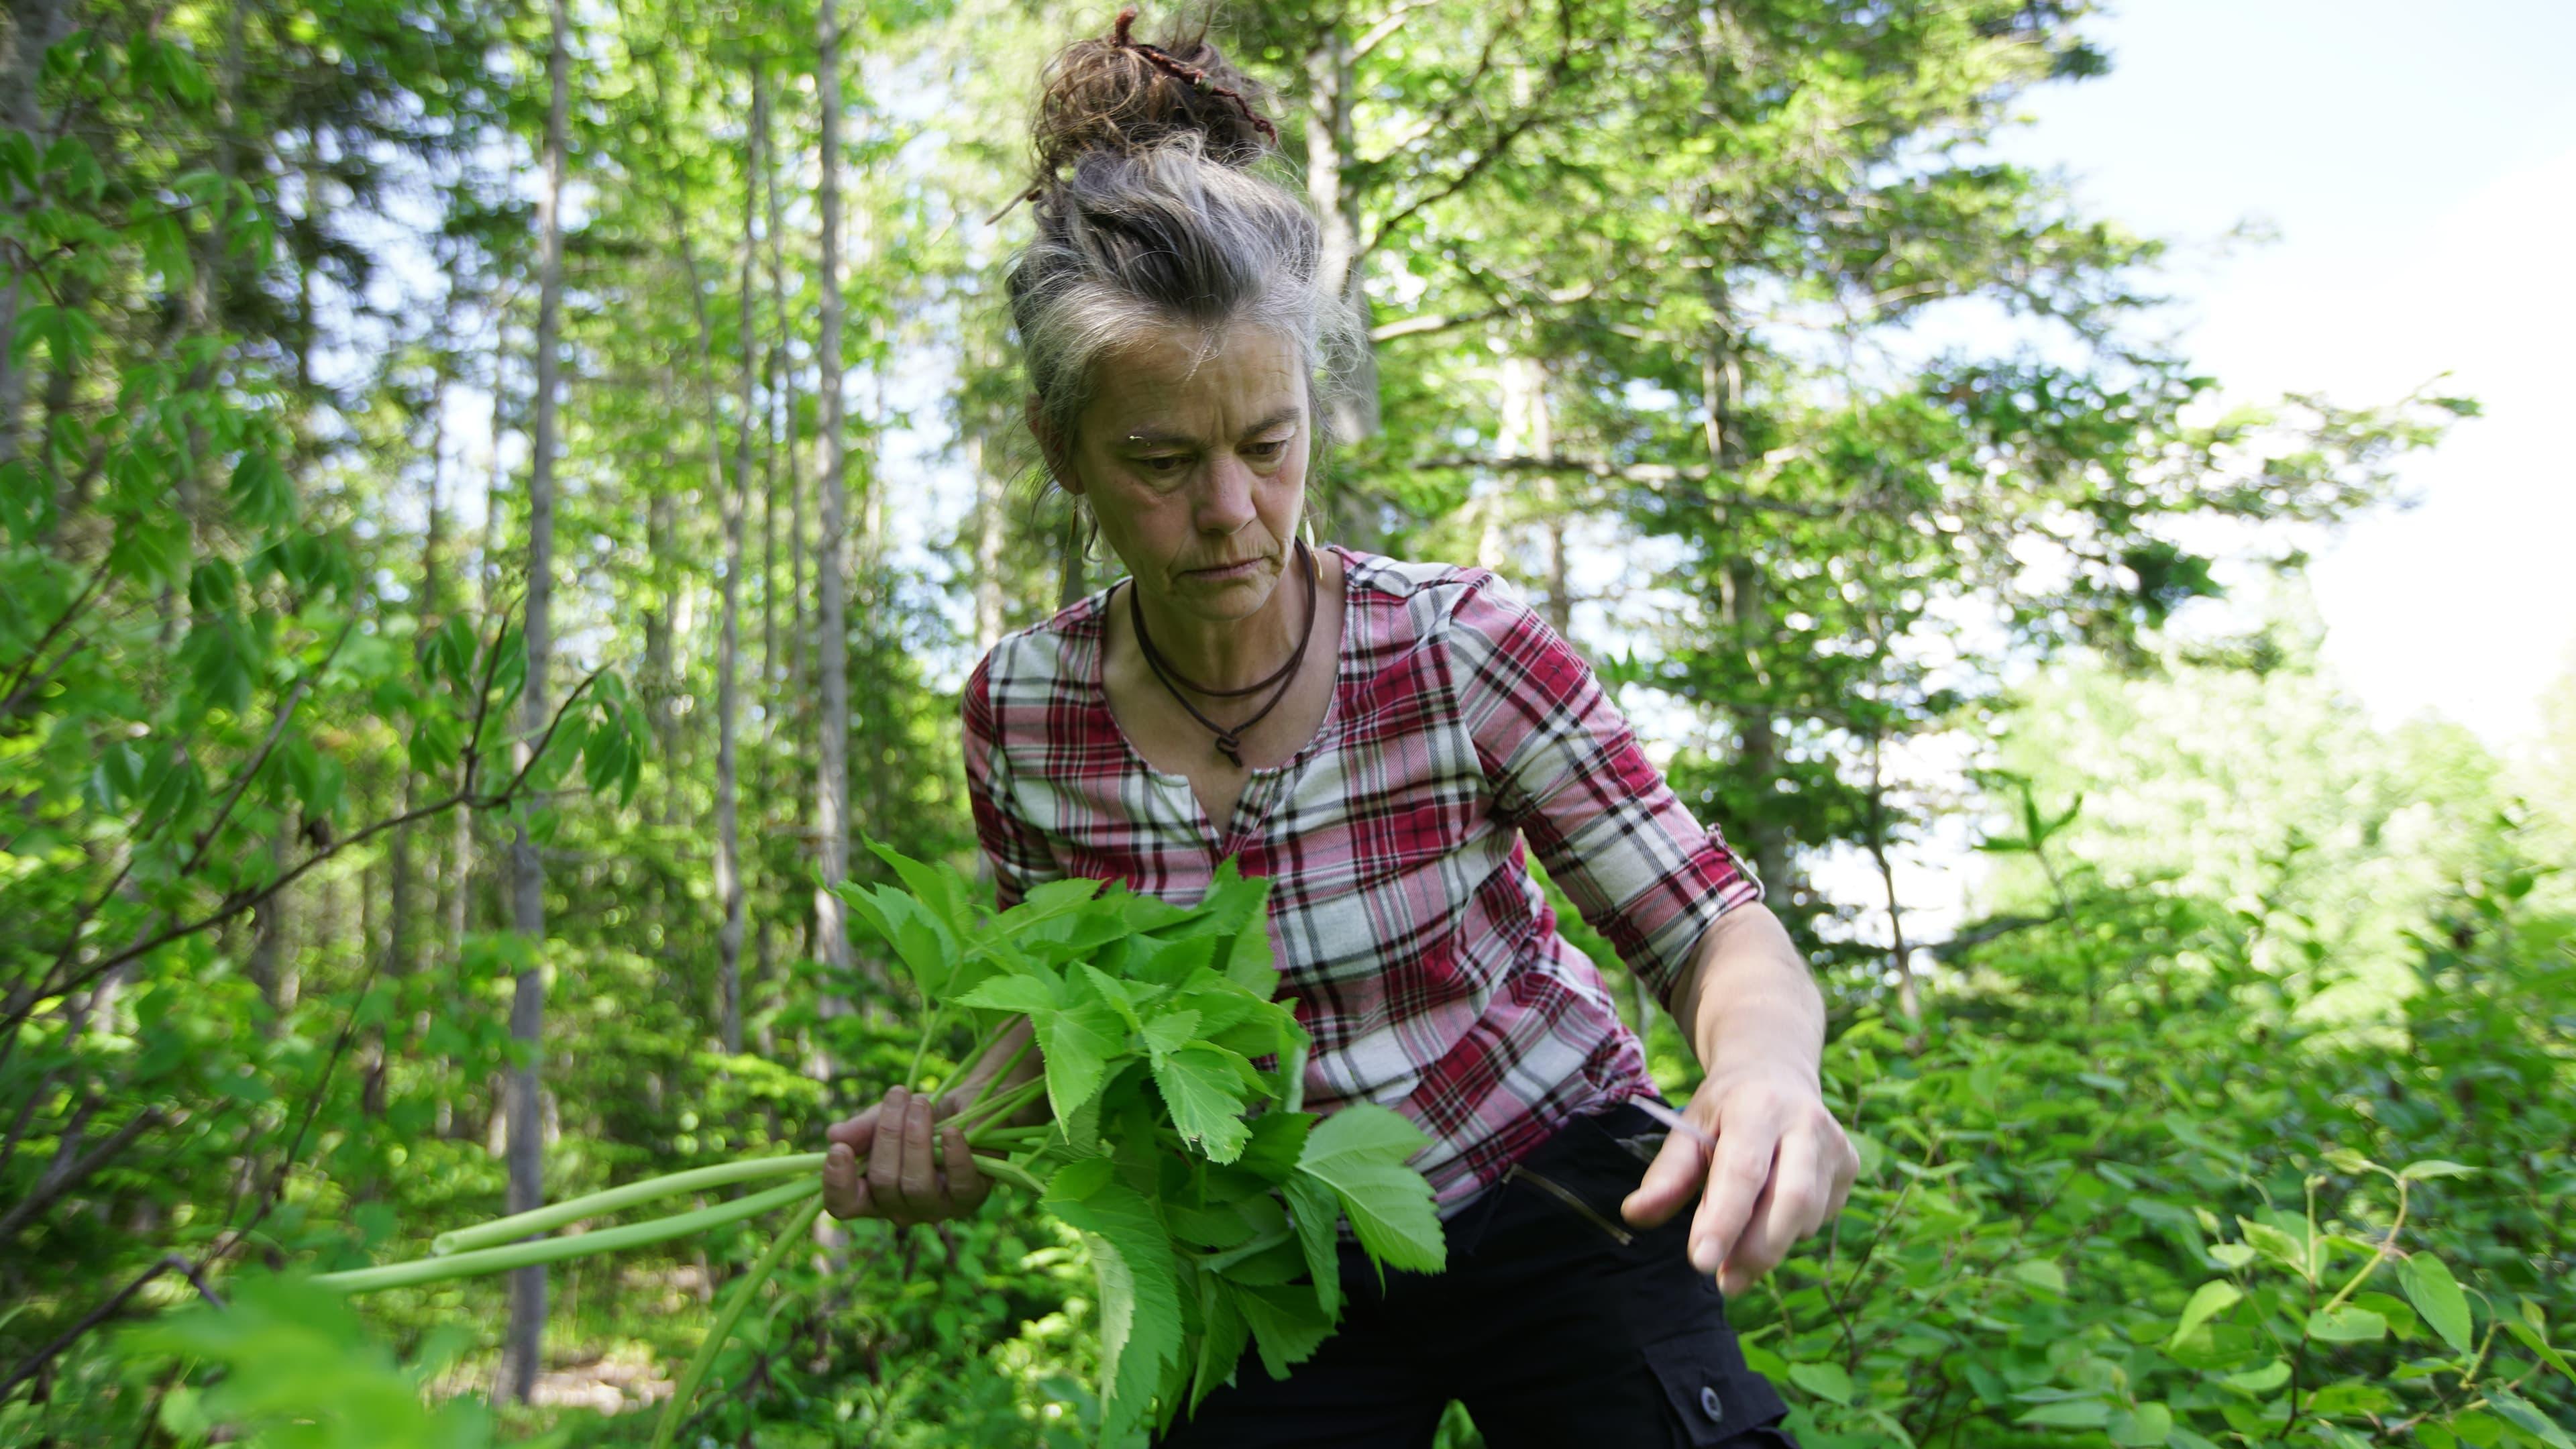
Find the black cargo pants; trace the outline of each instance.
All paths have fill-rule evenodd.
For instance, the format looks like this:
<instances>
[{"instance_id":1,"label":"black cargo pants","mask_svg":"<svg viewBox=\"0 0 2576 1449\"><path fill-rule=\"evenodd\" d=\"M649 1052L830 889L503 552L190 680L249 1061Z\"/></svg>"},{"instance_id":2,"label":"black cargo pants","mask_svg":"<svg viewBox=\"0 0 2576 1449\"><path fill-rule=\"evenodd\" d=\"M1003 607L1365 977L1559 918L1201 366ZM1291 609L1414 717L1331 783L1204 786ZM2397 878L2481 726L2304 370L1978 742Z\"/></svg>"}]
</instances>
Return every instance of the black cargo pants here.
<instances>
[{"instance_id":1,"label":"black cargo pants","mask_svg":"<svg viewBox=\"0 0 2576 1449\"><path fill-rule=\"evenodd\" d=\"M1786 1409L1770 1383L1746 1366L1713 1281L1686 1262L1690 1206L1657 1229L1633 1230L1618 1213L1666 1134L1645 1112L1624 1103L1604 1115L1574 1119L1517 1165L1511 1175L1448 1219L1448 1272L1430 1276L1388 1270L1384 1289L1355 1245L1342 1247L1344 1318L1339 1331L1285 1381L1274 1381L1249 1351L1234 1376L1158 1442L1165 1449L1326 1446L1342 1449L1427 1449L1448 1401L1462 1400L1491 1449L1796 1449L1777 1424Z\"/></svg>"}]
</instances>

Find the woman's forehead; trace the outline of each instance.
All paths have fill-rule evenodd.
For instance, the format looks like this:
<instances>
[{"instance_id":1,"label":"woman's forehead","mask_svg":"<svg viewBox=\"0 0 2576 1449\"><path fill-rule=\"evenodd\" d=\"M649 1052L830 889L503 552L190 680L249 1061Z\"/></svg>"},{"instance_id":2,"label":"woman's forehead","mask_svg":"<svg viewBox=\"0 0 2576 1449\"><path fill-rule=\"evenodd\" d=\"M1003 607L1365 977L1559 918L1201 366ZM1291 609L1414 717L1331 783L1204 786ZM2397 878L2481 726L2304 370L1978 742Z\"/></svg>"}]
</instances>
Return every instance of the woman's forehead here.
<instances>
[{"instance_id":1,"label":"woman's forehead","mask_svg":"<svg viewBox=\"0 0 2576 1449\"><path fill-rule=\"evenodd\" d=\"M1223 329L1178 327L1160 328L1103 357L1088 412L1100 435L1113 440L1202 435L1211 428L1235 432L1303 417L1306 390L1295 342L1270 329L1241 326Z\"/></svg>"}]
</instances>

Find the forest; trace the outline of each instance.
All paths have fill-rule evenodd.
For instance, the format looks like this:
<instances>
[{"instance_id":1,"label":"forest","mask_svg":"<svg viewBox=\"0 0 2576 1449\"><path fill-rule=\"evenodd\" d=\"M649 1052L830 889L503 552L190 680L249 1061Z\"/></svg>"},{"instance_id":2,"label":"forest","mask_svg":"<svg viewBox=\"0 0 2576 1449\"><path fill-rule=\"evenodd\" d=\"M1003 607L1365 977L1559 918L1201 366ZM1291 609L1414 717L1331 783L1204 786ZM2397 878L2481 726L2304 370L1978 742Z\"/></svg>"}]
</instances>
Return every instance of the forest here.
<instances>
[{"instance_id":1,"label":"forest","mask_svg":"<svg viewBox=\"0 0 2576 1449\"><path fill-rule=\"evenodd\" d=\"M976 1217L911 1229L782 1209L513 1272L333 1294L327 1276L431 1255L442 1234L671 1173L821 1151L824 1130L897 1083L955 1072L973 1041L888 916L916 895L969 931L990 897L961 773L960 688L984 651L1120 575L1039 462L1001 276L1029 226L1028 116L1044 58L1115 11L1048 0L231 0L10 0L0 99L0 1443L56 1446L1143 1445L1103 1388L1136 1314L1097 1268L1105 1230L1004 1184ZM2341 523L2396 505L2403 464L2479 413L2436 382L2403 397L2245 399L2170 342L2171 248L1986 147L2029 95L2106 73L2085 0L1250 0L1212 12L1147 10L1141 32L1201 23L1257 78L1367 346L1308 486L1318 536L1359 550L1494 569L1590 659L1683 798L1754 866L1828 1002L1825 1092L1863 1162L1842 1214L1727 1310L1807 1449L2576 1444L2576 694L2569 674L2519 753L2451 724L2374 722L2325 671L2301 569ZM1701 1070L1673 1022L1559 895L1674 1101ZM747 1201L714 1184L666 1200L673 1213ZM1453 1406L1445 1449L1484 1442Z\"/></svg>"}]
</instances>

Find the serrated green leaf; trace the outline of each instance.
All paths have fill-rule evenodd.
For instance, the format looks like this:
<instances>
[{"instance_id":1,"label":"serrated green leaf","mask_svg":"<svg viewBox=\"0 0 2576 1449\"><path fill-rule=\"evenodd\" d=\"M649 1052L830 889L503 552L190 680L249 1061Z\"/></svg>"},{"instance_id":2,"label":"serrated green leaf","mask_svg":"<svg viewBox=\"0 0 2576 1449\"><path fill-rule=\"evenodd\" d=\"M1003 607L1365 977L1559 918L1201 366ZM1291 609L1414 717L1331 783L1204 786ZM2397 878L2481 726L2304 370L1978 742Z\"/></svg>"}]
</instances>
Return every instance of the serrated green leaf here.
<instances>
[{"instance_id":1,"label":"serrated green leaf","mask_svg":"<svg viewBox=\"0 0 2576 1449\"><path fill-rule=\"evenodd\" d=\"M963 878L950 866L917 861L880 842L869 841L869 849L894 870L909 891L952 938L969 934L973 925L966 903L969 888Z\"/></svg>"},{"instance_id":2,"label":"serrated green leaf","mask_svg":"<svg viewBox=\"0 0 2576 1449\"><path fill-rule=\"evenodd\" d=\"M1355 1102L1322 1119L1310 1132L1300 1157L1299 1171L1324 1182L1337 1194L1360 1242L1375 1261L1418 1272L1433 1273L1445 1268L1445 1242L1428 1183L1407 1163L1429 1143L1417 1126L1387 1108Z\"/></svg>"},{"instance_id":3,"label":"serrated green leaf","mask_svg":"<svg viewBox=\"0 0 2576 1449\"><path fill-rule=\"evenodd\" d=\"M1240 1119L1247 1106L1245 1083L1231 1061L1211 1047L1193 1046L1176 1051L1158 1052L1152 1058L1151 1070L1176 1128L1186 1141L1197 1144L1211 1162L1233 1163L1249 1140L1249 1127Z\"/></svg>"},{"instance_id":4,"label":"serrated green leaf","mask_svg":"<svg viewBox=\"0 0 2576 1449\"><path fill-rule=\"evenodd\" d=\"M1178 1009L1165 1009L1146 1022L1142 1036L1148 1050L1157 1054L1171 1053L1179 1050L1199 1034L1200 1014L1194 1010Z\"/></svg>"},{"instance_id":5,"label":"serrated green leaf","mask_svg":"<svg viewBox=\"0 0 2576 1449\"><path fill-rule=\"evenodd\" d=\"M1159 986L1176 986L1196 972L1208 971L1218 945L1215 938L1203 934L1166 939L1142 936L1131 938L1123 976L1127 981Z\"/></svg>"},{"instance_id":6,"label":"serrated green leaf","mask_svg":"<svg viewBox=\"0 0 2576 1449\"><path fill-rule=\"evenodd\" d=\"M1069 1117L1091 1101L1106 1079L1109 1063L1129 1055L1124 1027L1105 1005L1087 1000L1076 1006L1044 1012L1033 1018L1044 1060L1050 1103L1058 1119Z\"/></svg>"},{"instance_id":7,"label":"serrated green leaf","mask_svg":"<svg viewBox=\"0 0 2576 1449\"><path fill-rule=\"evenodd\" d=\"M1236 1165L1274 1185L1286 1182L1293 1176L1297 1161L1316 1118L1311 1115L1275 1109L1255 1118L1248 1124L1249 1140Z\"/></svg>"},{"instance_id":8,"label":"serrated green leaf","mask_svg":"<svg viewBox=\"0 0 2576 1449\"><path fill-rule=\"evenodd\" d=\"M871 887L846 882L834 891L864 923L892 946L925 997L935 1001L946 997L961 953L958 939L933 912L910 894L888 887Z\"/></svg>"},{"instance_id":9,"label":"serrated green leaf","mask_svg":"<svg viewBox=\"0 0 2576 1449\"><path fill-rule=\"evenodd\" d=\"M1193 1410L1216 1387L1232 1380L1250 1340L1250 1323L1214 1274L1202 1274L1198 1280L1202 1322L1189 1404Z\"/></svg>"},{"instance_id":10,"label":"serrated green leaf","mask_svg":"<svg viewBox=\"0 0 2576 1449\"><path fill-rule=\"evenodd\" d=\"M1086 1189L1079 1199L1051 1195L1067 1185L1066 1173L1059 1173L1044 1206L1081 1233L1092 1256L1098 1290L1104 1388L1104 1439L1140 1422L1166 1369L1177 1363L1182 1341L1182 1313L1169 1236L1143 1196L1103 1173L1098 1181L1082 1175L1072 1185Z\"/></svg>"},{"instance_id":11,"label":"serrated green leaf","mask_svg":"<svg viewBox=\"0 0 2576 1449\"><path fill-rule=\"evenodd\" d=\"M1293 1366L1310 1358L1332 1330L1333 1319L1322 1311L1312 1288L1302 1286L1244 1287L1229 1284L1226 1289L1248 1322L1265 1369L1274 1380L1286 1380Z\"/></svg>"},{"instance_id":12,"label":"serrated green leaf","mask_svg":"<svg viewBox=\"0 0 2576 1449\"><path fill-rule=\"evenodd\" d=\"M2399 1263L2398 1276L2403 1295L2456 1354L2466 1355L2473 1350L2473 1322L2469 1304L2446 1264L2430 1251L2419 1251Z\"/></svg>"},{"instance_id":13,"label":"serrated green leaf","mask_svg":"<svg viewBox=\"0 0 2576 1449\"><path fill-rule=\"evenodd\" d=\"M1310 1176L1296 1175L1287 1179L1282 1188L1321 1309L1329 1316L1338 1317L1340 1310L1338 1227L1342 1215L1340 1199L1328 1185Z\"/></svg>"},{"instance_id":14,"label":"serrated green leaf","mask_svg":"<svg viewBox=\"0 0 2576 1449\"><path fill-rule=\"evenodd\" d=\"M1081 963L1067 980L1085 983L1098 1000L1118 1017L1129 1031L1141 1032L1144 1024L1134 995L1125 985L1088 963Z\"/></svg>"},{"instance_id":15,"label":"serrated green leaf","mask_svg":"<svg viewBox=\"0 0 2576 1449\"><path fill-rule=\"evenodd\" d=\"M1060 989L1051 978L1033 973L1002 973L990 977L953 998L954 1004L977 1008L1015 1012L1033 1016L1058 1009Z\"/></svg>"}]
</instances>

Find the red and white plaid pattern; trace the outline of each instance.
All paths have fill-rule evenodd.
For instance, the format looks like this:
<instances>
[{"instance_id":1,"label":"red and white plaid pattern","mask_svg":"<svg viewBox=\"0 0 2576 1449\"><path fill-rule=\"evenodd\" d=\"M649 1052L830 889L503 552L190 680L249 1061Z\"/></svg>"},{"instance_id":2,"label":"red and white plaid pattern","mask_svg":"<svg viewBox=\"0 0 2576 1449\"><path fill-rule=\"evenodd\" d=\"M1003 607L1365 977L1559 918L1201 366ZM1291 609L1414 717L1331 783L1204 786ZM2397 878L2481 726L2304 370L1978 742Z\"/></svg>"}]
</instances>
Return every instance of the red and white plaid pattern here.
<instances>
[{"instance_id":1,"label":"red and white plaid pattern","mask_svg":"<svg viewBox=\"0 0 2576 1449\"><path fill-rule=\"evenodd\" d=\"M1305 1080L1310 1111L1364 1099L1404 1112L1434 1139L1418 1163L1450 1210L1568 1119L1653 1090L1640 1044L1621 1021L1593 964L1567 944L1525 863L1524 839L1586 918L1666 1002L1705 928L1724 911L1759 898L1759 884L1678 802L1582 659L1487 570L1400 562L1335 547L1348 572L1344 635L1333 698L1317 737L1282 766L1253 771L1230 821L1214 834L1185 776L1150 768L1115 723L1101 682L1102 593L997 644L975 669L964 692L965 760L974 816L1006 907L1037 882L1070 876L1125 880L1133 889L1186 903L1200 897L1222 858L1271 881L1269 925L1286 996L1315 1040Z\"/></svg>"}]
</instances>

